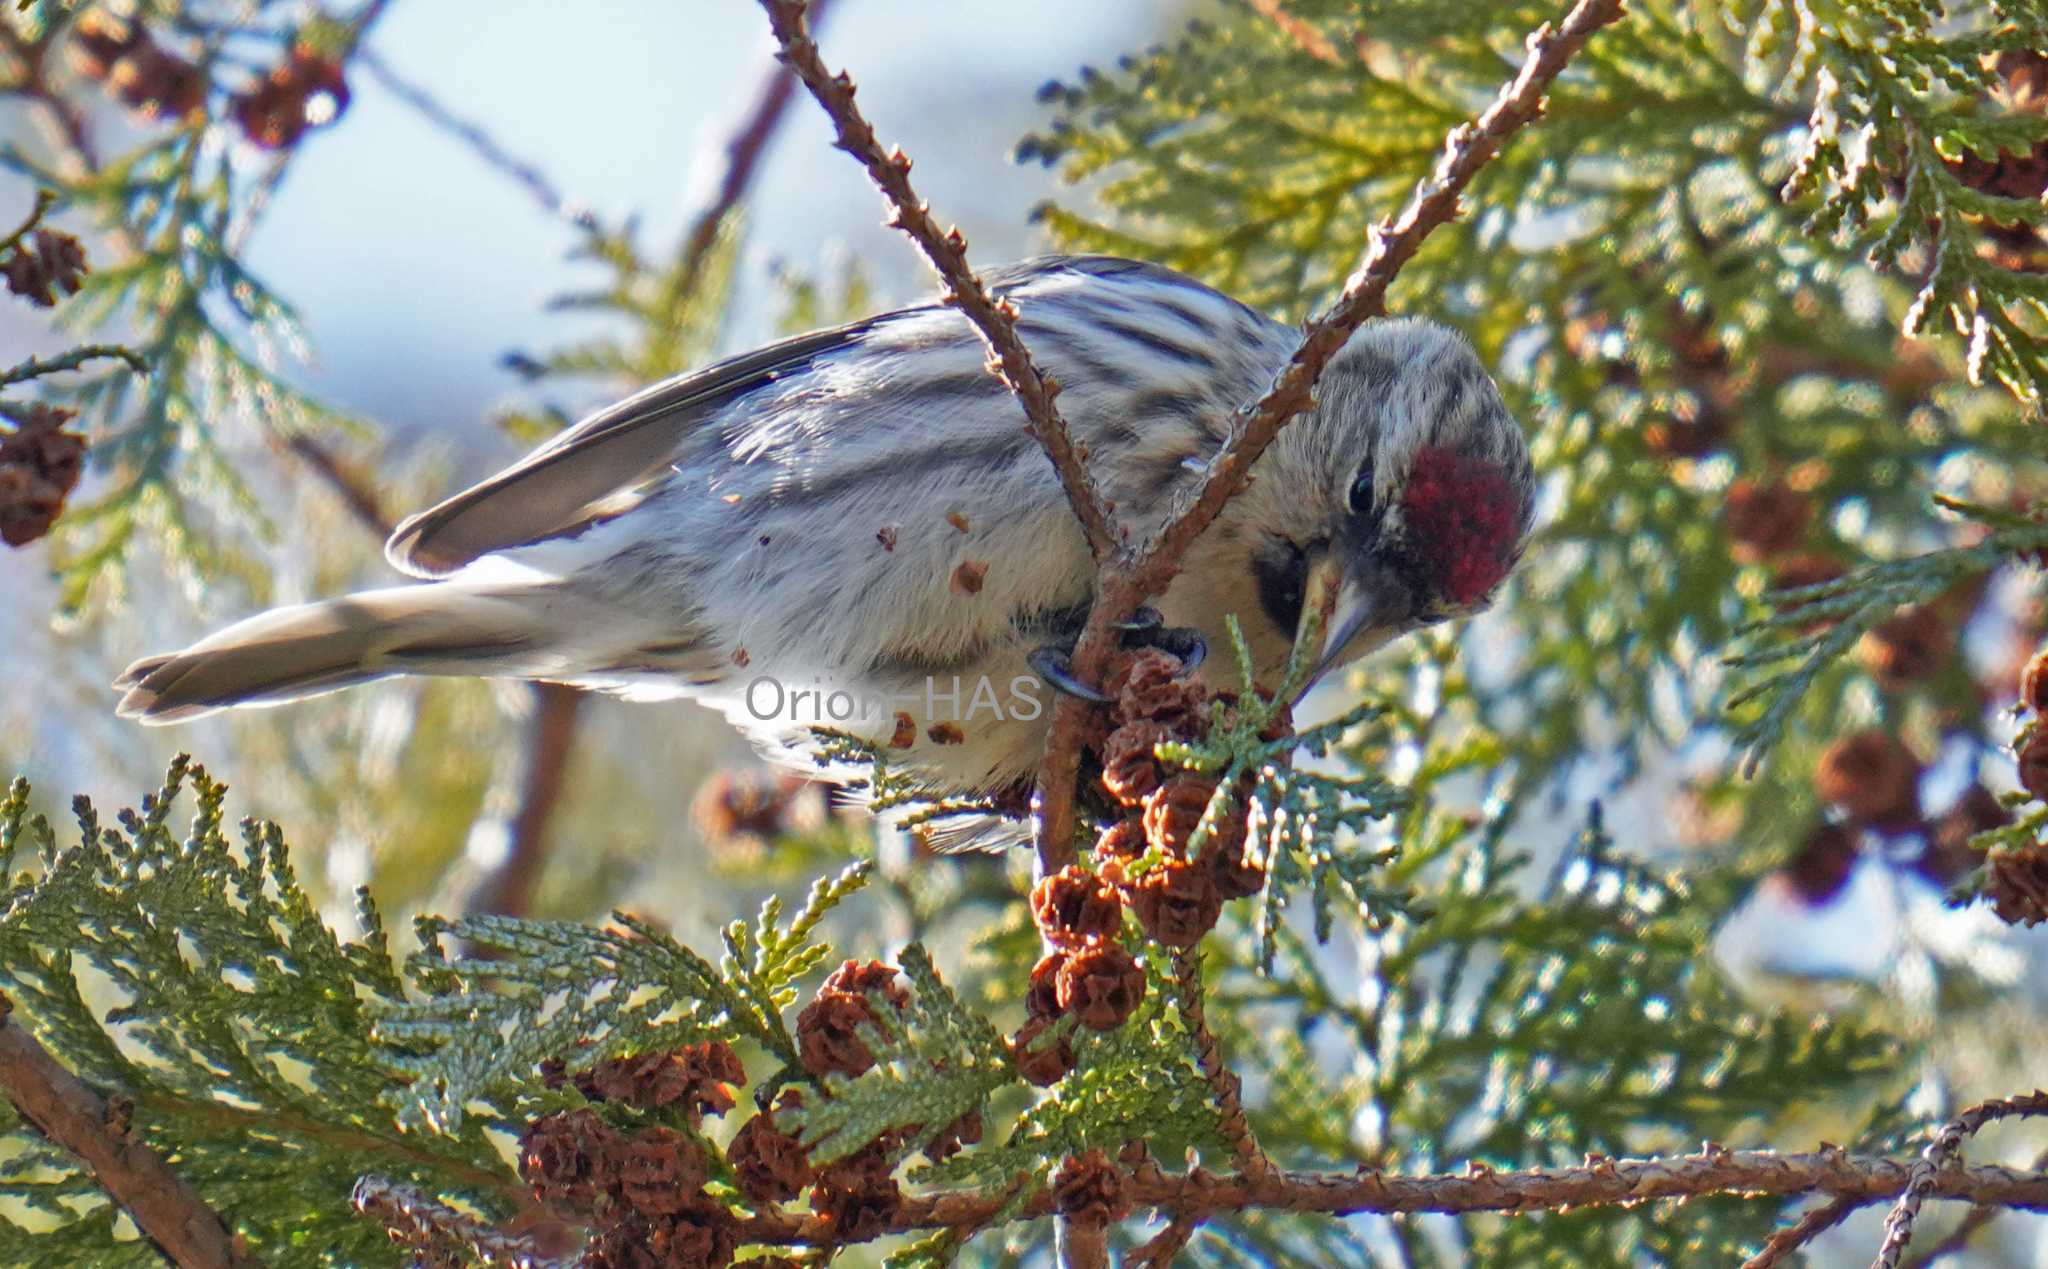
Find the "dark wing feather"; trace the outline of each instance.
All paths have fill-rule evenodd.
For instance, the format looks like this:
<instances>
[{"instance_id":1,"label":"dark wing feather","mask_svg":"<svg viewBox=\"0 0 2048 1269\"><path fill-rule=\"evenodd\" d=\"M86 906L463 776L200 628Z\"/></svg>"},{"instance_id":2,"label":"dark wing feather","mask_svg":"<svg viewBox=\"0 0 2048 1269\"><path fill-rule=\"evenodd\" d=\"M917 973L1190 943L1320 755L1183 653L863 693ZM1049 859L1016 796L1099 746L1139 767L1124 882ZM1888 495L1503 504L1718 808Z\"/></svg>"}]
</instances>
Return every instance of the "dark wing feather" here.
<instances>
[{"instance_id":1,"label":"dark wing feather","mask_svg":"<svg viewBox=\"0 0 2048 1269\"><path fill-rule=\"evenodd\" d=\"M486 554L571 532L604 514L606 501L646 480L674 461L682 433L707 414L827 352L847 346L889 314L798 336L653 386L583 420L500 473L400 523L385 547L388 560L400 569L419 576L443 576Z\"/></svg>"}]
</instances>

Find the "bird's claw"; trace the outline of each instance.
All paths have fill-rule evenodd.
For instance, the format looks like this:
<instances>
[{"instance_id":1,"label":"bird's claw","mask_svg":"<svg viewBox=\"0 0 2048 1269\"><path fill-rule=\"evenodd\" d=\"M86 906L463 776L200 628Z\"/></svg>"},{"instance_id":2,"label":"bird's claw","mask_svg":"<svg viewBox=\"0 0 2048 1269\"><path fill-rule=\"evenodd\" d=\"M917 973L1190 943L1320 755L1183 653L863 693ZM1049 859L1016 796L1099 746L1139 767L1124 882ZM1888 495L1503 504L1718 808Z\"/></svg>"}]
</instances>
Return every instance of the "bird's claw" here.
<instances>
[{"instance_id":1,"label":"bird's claw","mask_svg":"<svg viewBox=\"0 0 2048 1269\"><path fill-rule=\"evenodd\" d=\"M1131 636L1158 630L1163 626L1163 617L1154 607L1143 606L1134 611L1129 619L1115 624L1117 629L1127 632L1124 642L1126 647L1139 646L1133 643Z\"/></svg>"},{"instance_id":2,"label":"bird's claw","mask_svg":"<svg viewBox=\"0 0 2048 1269\"><path fill-rule=\"evenodd\" d=\"M1138 646L1146 646L1160 650L1176 657L1181 663L1181 674L1189 673L1200 667L1206 659L1208 645L1200 632L1192 628L1158 628Z\"/></svg>"},{"instance_id":3,"label":"bird's claw","mask_svg":"<svg viewBox=\"0 0 2048 1269\"><path fill-rule=\"evenodd\" d=\"M1193 672L1206 659L1206 642L1198 631L1191 628L1168 628L1156 608L1144 607L1135 611L1130 619L1116 624L1122 633L1121 644L1125 649L1155 648L1176 657L1182 664L1182 673ZM1114 699L1075 678L1071 665L1073 641L1040 646L1028 655L1027 660L1033 670L1058 692L1095 704L1108 704Z\"/></svg>"},{"instance_id":4,"label":"bird's claw","mask_svg":"<svg viewBox=\"0 0 2048 1269\"><path fill-rule=\"evenodd\" d=\"M1062 694L1095 704L1109 704L1114 699L1082 682L1073 675L1071 668L1071 648L1055 645L1046 645L1033 650L1027 657L1028 664L1046 682Z\"/></svg>"}]
</instances>

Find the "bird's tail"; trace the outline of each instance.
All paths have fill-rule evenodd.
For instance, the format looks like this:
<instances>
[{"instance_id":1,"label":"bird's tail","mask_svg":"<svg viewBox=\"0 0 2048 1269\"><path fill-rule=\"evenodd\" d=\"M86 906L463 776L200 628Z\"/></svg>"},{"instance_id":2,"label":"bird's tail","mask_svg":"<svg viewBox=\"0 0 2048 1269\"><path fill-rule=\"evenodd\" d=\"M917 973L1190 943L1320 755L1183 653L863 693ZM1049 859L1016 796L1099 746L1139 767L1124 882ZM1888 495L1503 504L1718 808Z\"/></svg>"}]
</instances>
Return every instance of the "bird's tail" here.
<instances>
[{"instance_id":1,"label":"bird's tail","mask_svg":"<svg viewBox=\"0 0 2048 1269\"><path fill-rule=\"evenodd\" d=\"M235 705L283 703L384 677L403 674L540 675L548 670L547 603L536 603L533 589L437 583L369 591L325 602L275 609L234 624L180 652L143 658L129 667L113 685L123 693L117 713L152 724L181 722Z\"/></svg>"}]
</instances>

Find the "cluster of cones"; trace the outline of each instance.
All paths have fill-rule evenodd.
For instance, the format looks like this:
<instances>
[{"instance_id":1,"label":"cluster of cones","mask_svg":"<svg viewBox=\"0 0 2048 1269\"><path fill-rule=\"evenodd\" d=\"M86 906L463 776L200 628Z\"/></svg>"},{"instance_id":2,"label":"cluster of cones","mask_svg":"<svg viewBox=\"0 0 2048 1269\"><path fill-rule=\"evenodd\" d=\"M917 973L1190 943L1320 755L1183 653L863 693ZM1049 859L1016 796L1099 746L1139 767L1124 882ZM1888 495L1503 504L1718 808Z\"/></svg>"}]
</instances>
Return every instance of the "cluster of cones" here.
<instances>
[{"instance_id":1,"label":"cluster of cones","mask_svg":"<svg viewBox=\"0 0 2048 1269\"><path fill-rule=\"evenodd\" d=\"M923 1136L922 1125L905 1125L845 1158L817 1165L782 1112L802 1106L806 1092L793 1088L741 1125L724 1150L724 1168L715 1167L715 1149L701 1131L706 1116L722 1116L735 1105L731 1086L745 1082L745 1072L731 1046L714 1041L665 1052L606 1060L571 1078L556 1063L548 1074L550 1086L572 1083L593 1105L546 1115L533 1122L519 1141L519 1169L538 1200L558 1215L595 1231L581 1263L588 1269L722 1269L733 1262L741 1228L729 1205L704 1189L714 1172L729 1175L749 1205L770 1210L810 1191L810 1207L840 1242L860 1242L885 1233L903 1207L904 1196L894 1174L904 1142ZM798 1017L795 1032L800 1061L808 1074L858 1076L875 1063L860 1031L878 1025L875 1009L905 1009L910 997L893 966L848 960L828 978ZM922 1151L935 1162L982 1137L982 1118L973 1112L946 1126ZM769 1269L794 1263L773 1257L747 1263Z\"/></svg>"},{"instance_id":2,"label":"cluster of cones","mask_svg":"<svg viewBox=\"0 0 2048 1269\"><path fill-rule=\"evenodd\" d=\"M75 412L37 402L20 410L12 429L0 429L0 540L11 546L22 546L45 535L61 513L82 472L87 443L84 437L63 429Z\"/></svg>"},{"instance_id":3,"label":"cluster of cones","mask_svg":"<svg viewBox=\"0 0 2048 1269\"><path fill-rule=\"evenodd\" d=\"M74 235L51 229L39 229L33 235L20 238L0 256L0 276L9 291L39 307L52 307L61 294L75 294L81 287L88 268L84 247Z\"/></svg>"},{"instance_id":4,"label":"cluster of cones","mask_svg":"<svg viewBox=\"0 0 2048 1269\"><path fill-rule=\"evenodd\" d=\"M1049 950L1033 970L1026 998L1028 1019L1012 1041L1024 1077L1043 1087L1057 1082L1073 1068L1073 1053L1066 1041L1044 1038L1060 1019L1071 1013L1079 1026L1108 1031L1122 1025L1146 996L1146 974L1120 939L1127 908L1151 942L1173 950L1192 948L1217 922L1226 901L1258 892L1264 873L1245 859L1247 802L1241 795L1208 816L1219 783L1208 775L1172 769L1157 757L1157 747L1168 742L1198 743L1206 734L1213 701L1234 707L1235 698L1210 692L1199 679L1184 676L1181 661L1164 651L1149 649L1120 655L1105 678L1105 690L1115 698L1090 745L1101 765L1101 784L1119 813L1099 834L1089 865L1073 864L1041 880L1030 897L1033 918ZM1199 850L1193 849L1206 817L1209 821Z\"/></svg>"},{"instance_id":5,"label":"cluster of cones","mask_svg":"<svg viewBox=\"0 0 2048 1269\"><path fill-rule=\"evenodd\" d=\"M111 93L146 119L184 120L204 114L209 88L203 68L156 43L141 24L95 9L82 16L72 31L73 58L81 75L104 82ZM250 142L266 150L290 149L309 129L332 122L345 110L350 96L340 62L306 43L297 43L274 69L232 97L229 114Z\"/></svg>"},{"instance_id":6,"label":"cluster of cones","mask_svg":"<svg viewBox=\"0 0 2048 1269\"><path fill-rule=\"evenodd\" d=\"M1926 765L1901 738L1882 728L1869 728L1838 740L1824 751L1814 774L1816 795L1834 810L1837 819L1816 826L1784 872L1806 902L1828 902L1847 881L1859 854L1858 835L1869 830L1895 839L1919 836L1926 846L1909 867L1940 886L1952 885L1980 866L1985 867L1984 892L2003 921L2031 926L2048 919L2048 847L2037 842L1983 852L1969 844L1975 836L2011 824L2012 815L1998 797L1982 784L1972 784L1946 811L1932 817L1923 813L1918 791ZM2048 802L2048 647L2028 662L2020 681L2020 706L2030 719L2013 742L2020 785L2036 801Z\"/></svg>"},{"instance_id":7,"label":"cluster of cones","mask_svg":"<svg viewBox=\"0 0 2048 1269\"><path fill-rule=\"evenodd\" d=\"M703 1190L713 1171L708 1147L699 1131L705 1117L722 1115L735 1104L730 1086L744 1081L745 1073L734 1050L720 1041L670 1051L608 1060L573 1078L574 1085L595 1105L547 1114L533 1121L519 1141L518 1168L539 1201L553 1211L596 1231L582 1262L591 1269L687 1269L730 1264L737 1243L734 1220L724 1204ZM559 1086L565 1078L559 1066L549 1072L549 1084Z\"/></svg>"}]
</instances>

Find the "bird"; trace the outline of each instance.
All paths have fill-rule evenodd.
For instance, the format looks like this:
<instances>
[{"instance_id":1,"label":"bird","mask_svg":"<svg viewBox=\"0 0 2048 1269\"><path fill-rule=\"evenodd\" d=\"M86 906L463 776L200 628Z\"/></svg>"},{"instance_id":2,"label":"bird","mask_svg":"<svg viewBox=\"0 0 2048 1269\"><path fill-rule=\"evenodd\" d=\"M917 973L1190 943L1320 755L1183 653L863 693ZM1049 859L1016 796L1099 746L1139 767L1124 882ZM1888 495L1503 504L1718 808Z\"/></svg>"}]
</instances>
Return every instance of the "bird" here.
<instances>
[{"instance_id":1,"label":"bird","mask_svg":"<svg viewBox=\"0 0 2048 1269\"><path fill-rule=\"evenodd\" d=\"M1065 668L1097 586L1092 550L1018 401L988 370L984 344L958 309L936 299L798 336L663 381L583 419L499 473L400 523L386 544L387 560L419 581L256 614L177 652L140 658L117 680L118 714L150 724L178 723L233 706L274 705L397 675L483 676L561 682L637 698L690 697L721 712L773 760L815 772L825 728L876 747L901 775L936 793L999 797L1027 787L1049 730L1053 692L1096 695ZM1280 431L1132 632L1192 652L1223 641L1235 616L1259 676L1275 682L1306 622L1304 595L1336 592L1315 670L1319 677L1411 631L1486 608L1523 553L1533 524L1535 479L1525 437L1480 358L1457 332L1423 318L1368 320L1327 364L1312 405ZM1051 255L984 273L992 294L1015 305L1018 334L1051 380L1078 448L1126 540L1140 543L1173 518L1298 346L1299 331L1184 274L1155 264L1107 256Z\"/></svg>"}]
</instances>

